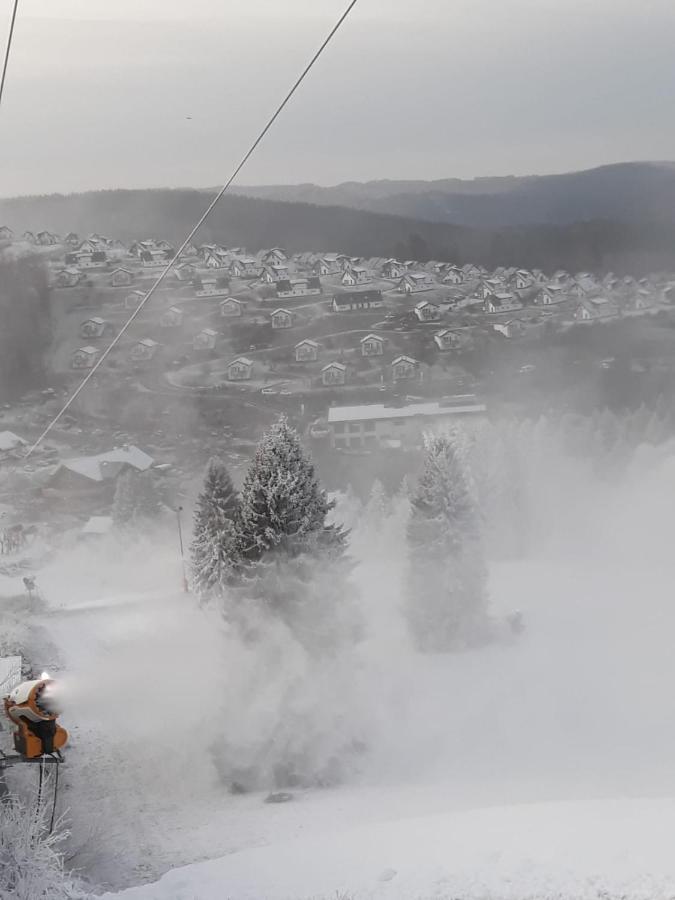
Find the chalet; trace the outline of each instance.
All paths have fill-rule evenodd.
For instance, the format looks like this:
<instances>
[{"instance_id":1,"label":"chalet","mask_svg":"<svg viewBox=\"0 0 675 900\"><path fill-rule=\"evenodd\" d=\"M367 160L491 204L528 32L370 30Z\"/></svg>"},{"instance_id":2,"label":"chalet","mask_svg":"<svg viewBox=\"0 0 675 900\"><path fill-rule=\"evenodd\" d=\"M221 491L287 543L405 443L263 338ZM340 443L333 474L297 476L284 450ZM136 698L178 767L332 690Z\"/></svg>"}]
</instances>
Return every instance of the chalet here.
<instances>
[{"instance_id":1,"label":"chalet","mask_svg":"<svg viewBox=\"0 0 675 900\"><path fill-rule=\"evenodd\" d=\"M534 279L532 273L524 269L518 269L515 273L513 280L516 289L521 290L525 290L533 285Z\"/></svg>"},{"instance_id":2,"label":"chalet","mask_svg":"<svg viewBox=\"0 0 675 900\"><path fill-rule=\"evenodd\" d=\"M572 276L566 271L561 269L555 272L552 279L552 283L562 288L567 288L572 280Z\"/></svg>"},{"instance_id":3,"label":"chalet","mask_svg":"<svg viewBox=\"0 0 675 900\"><path fill-rule=\"evenodd\" d=\"M76 253L77 263L80 268L85 269L101 269L107 267L108 259L105 250L96 250L86 251L78 250Z\"/></svg>"},{"instance_id":4,"label":"chalet","mask_svg":"<svg viewBox=\"0 0 675 900\"><path fill-rule=\"evenodd\" d=\"M145 338L138 341L131 349L131 360L139 362L152 360L156 354L160 346L159 343L149 338Z\"/></svg>"},{"instance_id":5,"label":"chalet","mask_svg":"<svg viewBox=\"0 0 675 900\"><path fill-rule=\"evenodd\" d=\"M589 322L606 320L614 318L618 315L617 307L605 297L584 298L575 309L574 317L577 322Z\"/></svg>"},{"instance_id":6,"label":"chalet","mask_svg":"<svg viewBox=\"0 0 675 900\"><path fill-rule=\"evenodd\" d=\"M321 283L319 278L314 276L303 279L284 280L277 282L276 286L277 298L284 298L300 296L319 295L322 293Z\"/></svg>"},{"instance_id":7,"label":"chalet","mask_svg":"<svg viewBox=\"0 0 675 900\"><path fill-rule=\"evenodd\" d=\"M64 243L69 246L74 247L79 246L80 242L79 236L73 232L69 232L64 239Z\"/></svg>"},{"instance_id":8,"label":"chalet","mask_svg":"<svg viewBox=\"0 0 675 900\"><path fill-rule=\"evenodd\" d=\"M163 328L173 328L182 326L184 317L184 311L179 307L175 306L171 306L164 312L160 318L160 326Z\"/></svg>"},{"instance_id":9,"label":"chalet","mask_svg":"<svg viewBox=\"0 0 675 900\"><path fill-rule=\"evenodd\" d=\"M262 269L257 260L251 257L243 257L234 260L230 266L230 272L234 277L243 278L256 278L260 276Z\"/></svg>"},{"instance_id":10,"label":"chalet","mask_svg":"<svg viewBox=\"0 0 675 900\"><path fill-rule=\"evenodd\" d=\"M354 266L358 267L361 261L360 257L353 257L343 254L337 254L337 262L339 267L339 271L343 273Z\"/></svg>"},{"instance_id":11,"label":"chalet","mask_svg":"<svg viewBox=\"0 0 675 900\"><path fill-rule=\"evenodd\" d=\"M243 381L251 379L253 370L253 361L245 357L239 357L228 364L227 369L227 377L229 381Z\"/></svg>"},{"instance_id":12,"label":"chalet","mask_svg":"<svg viewBox=\"0 0 675 900\"><path fill-rule=\"evenodd\" d=\"M361 311L384 307L384 301L380 290L367 290L365 291L348 292L334 295L332 302L332 308L335 313L342 312Z\"/></svg>"},{"instance_id":13,"label":"chalet","mask_svg":"<svg viewBox=\"0 0 675 900\"><path fill-rule=\"evenodd\" d=\"M106 242L97 235L91 236L80 243L77 249L77 253L80 255L89 255L98 252L105 252L107 246Z\"/></svg>"},{"instance_id":14,"label":"chalet","mask_svg":"<svg viewBox=\"0 0 675 900\"><path fill-rule=\"evenodd\" d=\"M421 301L416 304L414 311L417 318L420 322L429 322L438 321L441 317L441 312L439 306L429 301Z\"/></svg>"},{"instance_id":15,"label":"chalet","mask_svg":"<svg viewBox=\"0 0 675 900\"><path fill-rule=\"evenodd\" d=\"M418 365L417 361L405 355L401 355L392 361L391 365L392 371L392 377L395 382L403 380L409 380L415 378Z\"/></svg>"},{"instance_id":16,"label":"chalet","mask_svg":"<svg viewBox=\"0 0 675 900\"><path fill-rule=\"evenodd\" d=\"M165 267L170 260L175 256L175 251L171 248L167 249L155 247L155 248L142 250L140 254L141 264L143 268L158 268Z\"/></svg>"},{"instance_id":17,"label":"chalet","mask_svg":"<svg viewBox=\"0 0 675 900\"><path fill-rule=\"evenodd\" d=\"M205 328L193 337L193 348L196 350L214 350L216 346L218 338L218 333L212 329L208 328Z\"/></svg>"},{"instance_id":18,"label":"chalet","mask_svg":"<svg viewBox=\"0 0 675 900\"><path fill-rule=\"evenodd\" d=\"M496 294L504 292L504 283L500 278L482 279L480 286L480 293L483 299L487 299L488 297L498 295Z\"/></svg>"},{"instance_id":19,"label":"chalet","mask_svg":"<svg viewBox=\"0 0 675 900\"><path fill-rule=\"evenodd\" d=\"M321 258L316 265L319 275L324 276L340 273L341 269L337 254L328 254Z\"/></svg>"},{"instance_id":20,"label":"chalet","mask_svg":"<svg viewBox=\"0 0 675 900\"><path fill-rule=\"evenodd\" d=\"M322 368L321 373L321 378L323 386L329 386L344 385L346 378L346 366L339 362L331 362Z\"/></svg>"},{"instance_id":21,"label":"chalet","mask_svg":"<svg viewBox=\"0 0 675 900\"><path fill-rule=\"evenodd\" d=\"M109 326L105 320L99 317L93 317L81 323L79 330L80 337L91 339L103 337Z\"/></svg>"},{"instance_id":22,"label":"chalet","mask_svg":"<svg viewBox=\"0 0 675 900\"><path fill-rule=\"evenodd\" d=\"M318 343L310 339L306 339L299 342L294 348L295 360L297 362L312 362L317 361L320 347Z\"/></svg>"},{"instance_id":23,"label":"chalet","mask_svg":"<svg viewBox=\"0 0 675 900\"><path fill-rule=\"evenodd\" d=\"M567 299L567 293L565 289L558 285L554 284L549 284L538 292L534 301L536 305L548 306L563 302Z\"/></svg>"},{"instance_id":24,"label":"chalet","mask_svg":"<svg viewBox=\"0 0 675 900\"><path fill-rule=\"evenodd\" d=\"M196 267L193 263L183 262L176 265L172 271L173 276L176 280L182 283L187 283L192 281L196 275Z\"/></svg>"},{"instance_id":25,"label":"chalet","mask_svg":"<svg viewBox=\"0 0 675 900\"><path fill-rule=\"evenodd\" d=\"M7 241L12 241L14 237L14 233L13 233L12 229L7 226L0 226L0 240Z\"/></svg>"},{"instance_id":26,"label":"chalet","mask_svg":"<svg viewBox=\"0 0 675 900\"><path fill-rule=\"evenodd\" d=\"M410 294L429 290L434 287L434 281L431 275L425 272L417 272L415 273L407 273L401 280L398 286L398 291Z\"/></svg>"},{"instance_id":27,"label":"chalet","mask_svg":"<svg viewBox=\"0 0 675 900\"><path fill-rule=\"evenodd\" d=\"M44 230L37 233L36 238L36 243L42 246L51 246L57 244L59 240L57 235L48 231Z\"/></svg>"},{"instance_id":28,"label":"chalet","mask_svg":"<svg viewBox=\"0 0 675 900\"><path fill-rule=\"evenodd\" d=\"M289 281L289 272L287 266L279 265L274 265L270 266L266 266L260 279L267 284L275 284L282 281Z\"/></svg>"},{"instance_id":29,"label":"chalet","mask_svg":"<svg viewBox=\"0 0 675 900\"><path fill-rule=\"evenodd\" d=\"M453 265L446 269L443 275L443 283L446 284L455 284L454 285L463 283L465 275L458 267Z\"/></svg>"},{"instance_id":30,"label":"chalet","mask_svg":"<svg viewBox=\"0 0 675 900\"><path fill-rule=\"evenodd\" d=\"M487 412L485 405L472 395L452 396L442 400L392 406L377 404L344 407L336 406L329 407L327 420L331 445L335 449L357 449L382 447L389 448L405 445L420 446L425 434L437 427L458 424L467 427L474 423L478 426L485 421Z\"/></svg>"},{"instance_id":31,"label":"chalet","mask_svg":"<svg viewBox=\"0 0 675 900\"><path fill-rule=\"evenodd\" d=\"M134 280L134 276L132 272L125 268L117 268L110 274L110 283L112 287L128 286L132 284Z\"/></svg>"},{"instance_id":32,"label":"chalet","mask_svg":"<svg viewBox=\"0 0 675 900\"><path fill-rule=\"evenodd\" d=\"M217 278L206 278L202 279L197 276L193 282L195 290L195 297L200 298L209 298L226 297L228 293L230 284L229 280L225 275Z\"/></svg>"},{"instance_id":33,"label":"chalet","mask_svg":"<svg viewBox=\"0 0 675 900\"><path fill-rule=\"evenodd\" d=\"M245 308L245 304L244 302L232 297L227 297L219 302L220 314L223 317L241 317L242 314Z\"/></svg>"},{"instance_id":34,"label":"chalet","mask_svg":"<svg viewBox=\"0 0 675 900\"><path fill-rule=\"evenodd\" d=\"M360 340L361 354L364 357L369 357L382 356L384 353L385 339L378 335L370 333Z\"/></svg>"},{"instance_id":35,"label":"chalet","mask_svg":"<svg viewBox=\"0 0 675 900\"><path fill-rule=\"evenodd\" d=\"M655 304L655 300L651 291L644 289L639 289L633 296L629 302L629 308L635 311L646 311L654 308Z\"/></svg>"},{"instance_id":36,"label":"chalet","mask_svg":"<svg viewBox=\"0 0 675 900\"><path fill-rule=\"evenodd\" d=\"M273 329L275 330L291 328L293 324L293 315L288 309L280 308L273 311L271 315L271 324Z\"/></svg>"},{"instance_id":37,"label":"chalet","mask_svg":"<svg viewBox=\"0 0 675 900\"><path fill-rule=\"evenodd\" d=\"M71 357L71 368L76 369L91 369L95 365L98 355L98 351L95 347L89 346L85 346L74 351Z\"/></svg>"},{"instance_id":38,"label":"chalet","mask_svg":"<svg viewBox=\"0 0 675 900\"><path fill-rule=\"evenodd\" d=\"M473 264L465 264L462 268L462 272L465 280L472 280L476 279L480 277L482 273L480 268Z\"/></svg>"},{"instance_id":39,"label":"chalet","mask_svg":"<svg viewBox=\"0 0 675 900\"><path fill-rule=\"evenodd\" d=\"M150 469L153 463L153 458L131 444L93 456L62 460L48 482L50 489L72 492L100 492L112 497L117 480L121 474L129 471L144 472Z\"/></svg>"},{"instance_id":40,"label":"chalet","mask_svg":"<svg viewBox=\"0 0 675 900\"><path fill-rule=\"evenodd\" d=\"M124 303L125 308L130 310L135 309L142 303L145 297L145 293L140 290L135 290L126 295Z\"/></svg>"},{"instance_id":41,"label":"chalet","mask_svg":"<svg viewBox=\"0 0 675 900\"><path fill-rule=\"evenodd\" d=\"M500 293L493 296L489 296L484 302L483 307L483 311L488 314L496 314L514 311L522 308L520 301L512 294L507 293Z\"/></svg>"},{"instance_id":42,"label":"chalet","mask_svg":"<svg viewBox=\"0 0 675 900\"><path fill-rule=\"evenodd\" d=\"M501 334L505 337L510 339L522 336L525 332L525 326L521 320L514 319L505 322L493 323L491 328L496 332Z\"/></svg>"},{"instance_id":43,"label":"chalet","mask_svg":"<svg viewBox=\"0 0 675 900\"><path fill-rule=\"evenodd\" d=\"M63 288L73 287L80 283L84 276L82 272L78 268L72 267L68 267L56 274L55 283L56 287Z\"/></svg>"},{"instance_id":44,"label":"chalet","mask_svg":"<svg viewBox=\"0 0 675 900\"><path fill-rule=\"evenodd\" d=\"M405 265L397 260L392 258L385 261L382 267L382 276L387 279L393 279L397 280L402 278L406 272L406 268Z\"/></svg>"},{"instance_id":45,"label":"chalet","mask_svg":"<svg viewBox=\"0 0 675 900\"><path fill-rule=\"evenodd\" d=\"M434 341L438 348L440 350L444 352L461 349L464 341L459 333L450 329L444 329L434 334Z\"/></svg>"},{"instance_id":46,"label":"chalet","mask_svg":"<svg viewBox=\"0 0 675 900\"><path fill-rule=\"evenodd\" d=\"M203 258L204 266L209 269L221 269L225 270L229 268L232 261L229 252L219 247L209 247L206 251Z\"/></svg>"},{"instance_id":47,"label":"chalet","mask_svg":"<svg viewBox=\"0 0 675 900\"><path fill-rule=\"evenodd\" d=\"M583 272L577 275L575 279L575 285L577 289L576 294L578 297L589 296L599 292L599 287L598 283L594 277L588 273Z\"/></svg>"},{"instance_id":48,"label":"chalet","mask_svg":"<svg viewBox=\"0 0 675 900\"><path fill-rule=\"evenodd\" d=\"M341 281L343 285L352 287L357 285L370 283L372 279L368 270L360 266L354 266L350 265L344 272Z\"/></svg>"},{"instance_id":49,"label":"chalet","mask_svg":"<svg viewBox=\"0 0 675 900\"><path fill-rule=\"evenodd\" d=\"M262 257L262 261L265 266L274 267L283 267L287 261L287 256L285 251L281 248L272 248L264 253Z\"/></svg>"},{"instance_id":50,"label":"chalet","mask_svg":"<svg viewBox=\"0 0 675 900\"><path fill-rule=\"evenodd\" d=\"M30 231L25 231L22 236L22 240L29 243L33 244L37 244L37 239L34 233Z\"/></svg>"}]
</instances>

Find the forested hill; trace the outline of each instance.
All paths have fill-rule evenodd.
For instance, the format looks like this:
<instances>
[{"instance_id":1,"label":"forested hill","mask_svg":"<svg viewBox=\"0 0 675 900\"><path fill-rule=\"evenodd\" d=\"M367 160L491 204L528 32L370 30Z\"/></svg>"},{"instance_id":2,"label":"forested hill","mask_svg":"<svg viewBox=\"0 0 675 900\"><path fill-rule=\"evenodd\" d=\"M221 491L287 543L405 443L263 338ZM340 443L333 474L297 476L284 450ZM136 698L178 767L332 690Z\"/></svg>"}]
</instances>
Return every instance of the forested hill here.
<instances>
[{"instance_id":1,"label":"forested hill","mask_svg":"<svg viewBox=\"0 0 675 900\"><path fill-rule=\"evenodd\" d=\"M675 223L636 224L602 221L577 223L563 226L525 226L496 229L473 229L354 209L282 202L232 195L223 199L198 237L197 242L215 242L227 246L244 246L251 250L280 245L291 251L340 251L354 255L448 260L460 264L472 262L493 268L499 265L535 266L547 271L558 269L627 272L637 274L666 269L675 270ZM157 190L106 191L72 195L53 195L0 200L0 224L8 224L16 234L47 229L63 234L73 230L82 236L95 231L128 241L150 237L165 237L176 242L186 235L205 208L209 197L201 190Z\"/></svg>"}]
</instances>

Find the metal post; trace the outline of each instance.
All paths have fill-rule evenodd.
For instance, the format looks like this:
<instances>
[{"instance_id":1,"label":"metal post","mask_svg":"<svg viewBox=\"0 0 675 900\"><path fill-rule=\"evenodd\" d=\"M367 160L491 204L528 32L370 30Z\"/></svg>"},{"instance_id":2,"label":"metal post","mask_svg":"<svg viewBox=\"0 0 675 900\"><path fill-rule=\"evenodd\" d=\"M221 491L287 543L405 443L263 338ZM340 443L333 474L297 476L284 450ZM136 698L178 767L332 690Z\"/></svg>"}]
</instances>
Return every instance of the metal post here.
<instances>
[{"instance_id":1,"label":"metal post","mask_svg":"<svg viewBox=\"0 0 675 900\"><path fill-rule=\"evenodd\" d=\"M182 532L181 514L183 510L183 506L178 506L176 512L179 541L181 561L182 568L183 588L185 594L189 592L186 570L184 552L184 548Z\"/></svg>"}]
</instances>

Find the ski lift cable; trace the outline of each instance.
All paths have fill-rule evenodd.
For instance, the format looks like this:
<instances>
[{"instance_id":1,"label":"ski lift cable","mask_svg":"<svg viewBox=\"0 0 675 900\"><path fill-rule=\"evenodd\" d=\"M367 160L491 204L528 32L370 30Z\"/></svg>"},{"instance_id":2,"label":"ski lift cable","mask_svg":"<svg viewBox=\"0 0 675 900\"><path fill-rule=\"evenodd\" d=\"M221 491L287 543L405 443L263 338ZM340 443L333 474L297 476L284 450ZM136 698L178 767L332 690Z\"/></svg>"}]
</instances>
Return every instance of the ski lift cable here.
<instances>
[{"instance_id":1,"label":"ski lift cable","mask_svg":"<svg viewBox=\"0 0 675 900\"><path fill-rule=\"evenodd\" d=\"M215 195L202 215L183 241L173 258L169 260L134 311L82 381L58 413L49 423L25 455L26 460L31 456L92 379L164 280L216 206L245 166L323 53L348 17L358 0L351 0L347 7L266 124L228 179Z\"/></svg>"},{"instance_id":2,"label":"ski lift cable","mask_svg":"<svg viewBox=\"0 0 675 900\"><path fill-rule=\"evenodd\" d=\"M2 73L0 81L0 106L2 103L11 47L13 39L14 29L17 13L19 0L14 0L14 1L8 36L5 50Z\"/></svg>"}]
</instances>

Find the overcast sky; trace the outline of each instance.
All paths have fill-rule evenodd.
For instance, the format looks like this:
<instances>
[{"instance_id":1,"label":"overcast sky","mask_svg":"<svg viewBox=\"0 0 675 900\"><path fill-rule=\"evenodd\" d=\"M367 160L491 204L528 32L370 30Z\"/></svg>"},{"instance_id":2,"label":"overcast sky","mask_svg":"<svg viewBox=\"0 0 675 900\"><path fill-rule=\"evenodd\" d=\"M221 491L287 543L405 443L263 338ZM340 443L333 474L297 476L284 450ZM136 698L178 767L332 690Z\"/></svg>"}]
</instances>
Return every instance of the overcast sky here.
<instances>
[{"instance_id":1,"label":"overcast sky","mask_svg":"<svg viewBox=\"0 0 675 900\"><path fill-rule=\"evenodd\" d=\"M675 1L664 0L360 0L349 20L239 180L244 183L336 182L381 178L432 178L556 172L634 159L675 159ZM106 187L205 186L222 182L345 6L346 0L22 0L0 121L0 196ZM0 10L8 24L12 0L0 0Z\"/></svg>"}]
</instances>

